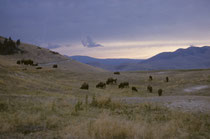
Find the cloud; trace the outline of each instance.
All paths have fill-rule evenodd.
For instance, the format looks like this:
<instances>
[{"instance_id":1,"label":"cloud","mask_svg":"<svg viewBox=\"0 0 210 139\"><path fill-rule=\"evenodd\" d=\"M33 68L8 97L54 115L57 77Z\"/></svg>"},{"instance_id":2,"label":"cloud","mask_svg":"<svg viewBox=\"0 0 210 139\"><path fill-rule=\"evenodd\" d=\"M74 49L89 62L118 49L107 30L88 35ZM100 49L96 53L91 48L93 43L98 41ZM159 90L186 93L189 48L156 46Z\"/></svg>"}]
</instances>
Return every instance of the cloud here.
<instances>
[{"instance_id":1,"label":"cloud","mask_svg":"<svg viewBox=\"0 0 210 139\"><path fill-rule=\"evenodd\" d=\"M87 38L86 39L81 41L84 47L92 48L95 47L104 47L100 44L98 44L94 42L91 38L92 37L87 36Z\"/></svg>"}]
</instances>

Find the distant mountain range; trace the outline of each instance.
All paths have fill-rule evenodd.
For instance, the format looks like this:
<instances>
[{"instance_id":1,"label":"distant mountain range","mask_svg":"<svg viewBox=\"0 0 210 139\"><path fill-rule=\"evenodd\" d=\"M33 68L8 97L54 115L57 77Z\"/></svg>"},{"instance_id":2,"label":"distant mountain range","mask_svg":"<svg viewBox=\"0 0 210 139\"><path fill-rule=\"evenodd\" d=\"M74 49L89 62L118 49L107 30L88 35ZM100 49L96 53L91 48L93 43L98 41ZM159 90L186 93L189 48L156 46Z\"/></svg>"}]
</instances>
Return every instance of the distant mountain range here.
<instances>
[{"instance_id":1,"label":"distant mountain range","mask_svg":"<svg viewBox=\"0 0 210 139\"><path fill-rule=\"evenodd\" d=\"M139 59L99 59L86 56L72 56L71 58L77 61L97 67L112 71L127 71L148 70L159 70L180 69L205 69L210 68L210 46L207 46L199 47L192 46L186 49L179 49L173 52L164 52L156 55L150 58L145 60Z\"/></svg>"},{"instance_id":2,"label":"distant mountain range","mask_svg":"<svg viewBox=\"0 0 210 139\"><path fill-rule=\"evenodd\" d=\"M92 66L97 67L111 71L120 71L125 70L123 69L127 67L127 65L132 64L139 64L137 63L144 61L141 59L99 59L87 56L71 56L70 58L79 62L87 64Z\"/></svg>"}]
</instances>

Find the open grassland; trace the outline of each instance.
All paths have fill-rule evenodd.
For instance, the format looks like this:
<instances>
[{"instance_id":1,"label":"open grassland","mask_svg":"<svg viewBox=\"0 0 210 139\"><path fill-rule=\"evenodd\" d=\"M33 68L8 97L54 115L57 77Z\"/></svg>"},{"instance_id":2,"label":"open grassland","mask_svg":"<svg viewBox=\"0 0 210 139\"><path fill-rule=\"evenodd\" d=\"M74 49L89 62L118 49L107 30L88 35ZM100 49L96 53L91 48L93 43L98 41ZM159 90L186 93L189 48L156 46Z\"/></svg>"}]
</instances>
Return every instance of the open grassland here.
<instances>
[{"instance_id":1,"label":"open grassland","mask_svg":"<svg viewBox=\"0 0 210 139\"><path fill-rule=\"evenodd\" d=\"M43 69L38 70L33 67L11 64L1 64L0 65L0 138L86 138L108 139L143 138L210 138L210 119L209 110L203 111L186 111L183 109L174 109L163 104L165 100L168 104L177 97L178 100L182 99L187 102L193 102L198 96L203 103L205 97L206 104L210 104L209 98L210 94L210 90L209 86L210 80L210 70L181 70L141 72L121 72L120 76L109 72L78 72L60 68L54 69L49 66L43 67ZM109 77L118 78L118 83L126 81L130 83L130 88L119 89L117 85L109 85L104 89L99 89L94 86L101 81L105 82ZM89 83L89 90L83 90L79 89L83 82ZM153 93L149 93L147 89L148 84L153 87ZM163 89L163 96L159 97L157 91L159 89ZM207 86L204 88L192 90L192 87ZM138 93L131 90L132 85L138 89ZM164 82L167 75L169 78L169 82ZM150 75L153 77L152 81L147 80ZM186 91L186 89L191 89L191 91ZM193 97L190 101L187 99Z\"/></svg>"}]
</instances>

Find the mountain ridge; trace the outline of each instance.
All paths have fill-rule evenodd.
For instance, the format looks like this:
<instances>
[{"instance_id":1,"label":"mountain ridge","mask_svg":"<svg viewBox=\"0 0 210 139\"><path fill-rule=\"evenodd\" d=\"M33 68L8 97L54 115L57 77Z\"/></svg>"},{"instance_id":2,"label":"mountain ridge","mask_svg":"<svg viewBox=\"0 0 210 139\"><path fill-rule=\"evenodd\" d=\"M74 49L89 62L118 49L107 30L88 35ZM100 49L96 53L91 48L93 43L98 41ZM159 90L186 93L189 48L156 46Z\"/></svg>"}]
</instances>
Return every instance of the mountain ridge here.
<instances>
[{"instance_id":1,"label":"mountain ridge","mask_svg":"<svg viewBox=\"0 0 210 139\"><path fill-rule=\"evenodd\" d=\"M73 59L96 67L104 68L104 67L108 70L115 71L113 70L123 71L127 71L148 70L156 70L185 69L205 69L210 68L210 46L197 47L195 46L191 46L185 49L181 48L180 48L173 52L163 52L156 55L150 58L144 60L140 59L117 59L120 60L125 61L120 63L118 60L115 66L110 64L109 66L113 66L108 68L107 67L103 65L103 63L97 61L97 60L102 61L108 59L100 59L89 57L88 58L93 60L91 62L85 59L88 56L72 56ZM107 60L114 61L115 61L115 59L109 59ZM95 59L95 63L93 62Z\"/></svg>"},{"instance_id":2,"label":"mountain ridge","mask_svg":"<svg viewBox=\"0 0 210 139\"><path fill-rule=\"evenodd\" d=\"M95 58L88 56L74 55L76 56L70 56L70 58L79 62L80 62L91 65L92 66L101 68L112 71L119 70L123 67L127 65L129 63L138 63L144 60L142 59L135 59L119 58L107 58L105 59Z\"/></svg>"}]
</instances>

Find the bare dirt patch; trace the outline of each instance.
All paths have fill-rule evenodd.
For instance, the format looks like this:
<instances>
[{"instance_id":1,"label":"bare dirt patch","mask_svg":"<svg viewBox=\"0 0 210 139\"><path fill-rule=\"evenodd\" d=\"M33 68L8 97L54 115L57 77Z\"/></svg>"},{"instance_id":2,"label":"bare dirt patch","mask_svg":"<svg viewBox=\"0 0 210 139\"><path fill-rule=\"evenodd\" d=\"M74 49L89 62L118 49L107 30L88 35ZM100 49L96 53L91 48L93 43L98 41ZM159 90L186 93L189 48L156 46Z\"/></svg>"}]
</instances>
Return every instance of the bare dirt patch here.
<instances>
[{"instance_id":1,"label":"bare dirt patch","mask_svg":"<svg viewBox=\"0 0 210 139\"><path fill-rule=\"evenodd\" d=\"M197 91L208 88L210 87L207 85L197 85L199 86L195 86L187 88L184 89L184 92L193 92Z\"/></svg>"},{"instance_id":2,"label":"bare dirt patch","mask_svg":"<svg viewBox=\"0 0 210 139\"><path fill-rule=\"evenodd\" d=\"M162 104L170 108L180 109L181 110L186 111L197 112L201 112L210 113L210 97L206 96L163 96L161 97L130 97L122 98L122 101L128 103L146 103L144 102L153 103L157 103Z\"/></svg>"}]
</instances>

